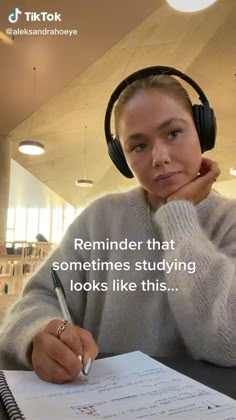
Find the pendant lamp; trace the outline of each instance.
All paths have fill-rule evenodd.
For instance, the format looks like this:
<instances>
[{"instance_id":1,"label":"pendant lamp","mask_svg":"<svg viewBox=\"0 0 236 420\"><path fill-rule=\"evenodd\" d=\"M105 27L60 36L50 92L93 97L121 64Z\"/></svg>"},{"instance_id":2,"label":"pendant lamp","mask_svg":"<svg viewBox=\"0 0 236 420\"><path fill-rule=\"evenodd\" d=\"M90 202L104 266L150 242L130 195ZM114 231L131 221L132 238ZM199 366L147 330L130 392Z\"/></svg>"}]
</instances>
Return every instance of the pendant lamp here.
<instances>
[{"instance_id":1,"label":"pendant lamp","mask_svg":"<svg viewBox=\"0 0 236 420\"><path fill-rule=\"evenodd\" d=\"M94 183L93 182L92 180L88 179L87 180L86 169L86 138L87 126L85 126L84 143L84 169L84 174L83 178L76 180L75 185L76 183L76 186L84 188L92 187Z\"/></svg>"},{"instance_id":2,"label":"pendant lamp","mask_svg":"<svg viewBox=\"0 0 236 420\"><path fill-rule=\"evenodd\" d=\"M230 174L234 176L236 176L236 167L232 167L231 169L230 167Z\"/></svg>"},{"instance_id":3,"label":"pendant lamp","mask_svg":"<svg viewBox=\"0 0 236 420\"><path fill-rule=\"evenodd\" d=\"M36 85L37 87L36 78L36 67L33 67L34 73L34 86L33 103L33 107L32 114L30 118L30 126L28 135L28 139L21 142L20 143L18 147L19 151L24 154L33 155L39 155L44 153L44 148L43 144L37 141L33 140L30 139L32 128L33 115L35 111L36 107Z\"/></svg>"},{"instance_id":4,"label":"pendant lamp","mask_svg":"<svg viewBox=\"0 0 236 420\"><path fill-rule=\"evenodd\" d=\"M173 8L179 11L184 12L194 12L202 10L210 6L211 5L217 1L215 0L166 0L169 5Z\"/></svg>"}]
</instances>

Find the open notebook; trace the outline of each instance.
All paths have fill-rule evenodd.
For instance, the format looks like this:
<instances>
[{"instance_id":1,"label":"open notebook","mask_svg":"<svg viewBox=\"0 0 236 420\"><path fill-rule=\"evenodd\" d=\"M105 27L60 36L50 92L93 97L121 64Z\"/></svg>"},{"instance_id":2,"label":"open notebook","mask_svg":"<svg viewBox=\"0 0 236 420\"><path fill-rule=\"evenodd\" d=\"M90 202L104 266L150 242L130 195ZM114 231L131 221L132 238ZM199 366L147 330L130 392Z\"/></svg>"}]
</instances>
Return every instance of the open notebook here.
<instances>
[{"instance_id":1,"label":"open notebook","mask_svg":"<svg viewBox=\"0 0 236 420\"><path fill-rule=\"evenodd\" d=\"M1 371L0 390L1 398L10 419L15 420L23 419L30 420L58 420L62 419L66 420L75 419L83 420L96 419L147 419L155 418L162 419L194 419L231 420L236 419L236 401L201 384L171 369L140 352L133 352L128 354L95 361L90 374L86 379L79 379L71 384L56 385L41 381L33 372L23 371Z\"/></svg>"}]
</instances>

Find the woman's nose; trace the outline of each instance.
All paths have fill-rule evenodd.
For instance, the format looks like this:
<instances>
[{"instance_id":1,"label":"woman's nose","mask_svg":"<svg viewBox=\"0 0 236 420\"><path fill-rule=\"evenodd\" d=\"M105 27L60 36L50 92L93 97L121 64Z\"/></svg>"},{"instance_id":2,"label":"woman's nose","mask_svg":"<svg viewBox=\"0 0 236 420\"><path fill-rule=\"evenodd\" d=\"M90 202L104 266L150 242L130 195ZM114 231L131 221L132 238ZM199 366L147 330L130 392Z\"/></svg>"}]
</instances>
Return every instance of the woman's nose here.
<instances>
[{"instance_id":1,"label":"woman's nose","mask_svg":"<svg viewBox=\"0 0 236 420\"><path fill-rule=\"evenodd\" d=\"M158 147L156 144L154 148L153 146L152 157L152 163L153 167L160 166L164 164L164 163L168 163L171 161L168 148L164 145L160 145L159 143Z\"/></svg>"}]
</instances>

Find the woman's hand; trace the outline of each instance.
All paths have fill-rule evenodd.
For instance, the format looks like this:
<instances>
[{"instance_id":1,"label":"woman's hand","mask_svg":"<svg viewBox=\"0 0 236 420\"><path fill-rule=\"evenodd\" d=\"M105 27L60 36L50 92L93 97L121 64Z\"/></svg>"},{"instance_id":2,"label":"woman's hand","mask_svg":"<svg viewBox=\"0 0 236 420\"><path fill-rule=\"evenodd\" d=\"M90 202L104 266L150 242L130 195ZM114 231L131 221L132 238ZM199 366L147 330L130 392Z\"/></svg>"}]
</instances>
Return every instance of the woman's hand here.
<instances>
[{"instance_id":1,"label":"woman's hand","mask_svg":"<svg viewBox=\"0 0 236 420\"><path fill-rule=\"evenodd\" d=\"M57 338L57 328L62 324L62 320L56 319L48 323L45 328L36 334L33 339L32 365L34 370L39 377L46 381L60 384L66 382L75 380L81 371L83 366L78 357L81 354L84 364L90 357L93 361L98 353L98 347L93 338L90 332L82 328L69 324L66 326L65 330L61 333L60 338Z\"/></svg>"},{"instance_id":2,"label":"woman's hand","mask_svg":"<svg viewBox=\"0 0 236 420\"><path fill-rule=\"evenodd\" d=\"M200 174L194 180L187 184L182 187L173 194L167 198L167 202L175 200L186 200L190 201L195 205L199 203L206 198L209 194L211 190L212 185L216 180L220 173L221 172L217 163L214 161L207 158L202 158L201 166L199 172Z\"/></svg>"}]
</instances>

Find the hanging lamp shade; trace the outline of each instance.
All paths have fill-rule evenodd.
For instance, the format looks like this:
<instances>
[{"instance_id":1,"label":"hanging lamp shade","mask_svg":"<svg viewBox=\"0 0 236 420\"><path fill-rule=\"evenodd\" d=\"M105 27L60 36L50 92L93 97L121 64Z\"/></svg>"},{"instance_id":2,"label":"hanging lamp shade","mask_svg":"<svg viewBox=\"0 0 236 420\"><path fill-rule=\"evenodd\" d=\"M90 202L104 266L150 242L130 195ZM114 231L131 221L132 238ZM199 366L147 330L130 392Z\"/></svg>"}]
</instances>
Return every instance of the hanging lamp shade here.
<instances>
[{"instance_id":1,"label":"hanging lamp shade","mask_svg":"<svg viewBox=\"0 0 236 420\"><path fill-rule=\"evenodd\" d=\"M76 185L76 186L84 188L91 187L92 187L94 183L93 182L92 180L86 179L78 179L78 181L77 179L75 183Z\"/></svg>"},{"instance_id":2,"label":"hanging lamp shade","mask_svg":"<svg viewBox=\"0 0 236 420\"><path fill-rule=\"evenodd\" d=\"M230 174L236 176L236 166L231 168L230 169Z\"/></svg>"},{"instance_id":3,"label":"hanging lamp shade","mask_svg":"<svg viewBox=\"0 0 236 420\"><path fill-rule=\"evenodd\" d=\"M0 29L0 43L9 44L10 44L10 45L14 43L13 37L11 37L7 35L2 31Z\"/></svg>"},{"instance_id":4,"label":"hanging lamp shade","mask_svg":"<svg viewBox=\"0 0 236 420\"><path fill-rule=\"evenodd\" d=\"M21 153L31 155L40 155L44 153L44 145L41 143L37 141L33 140L26 140L21 142L20 143L18 147L18 148ZM33 103L33 107L32 114L29 121L29 130L28 134L26 138L30 139L31 137L33 118L33 116L36 109L36 89L37 85L36 80L36 67L33 67L34 75L34 84Z\"/></svg>"},{"instance_id":5,"label":"hanging lamp shade","mask_svg":"<svg viewBox=\"0 0 236 420\"><path fill-rule=\"evenodd\" d=\"M194 12L202 10L210 6L217 1L215 0L166 0L169 5L173 8L179 11L184 12Z\"/></svg>"},{"instance_id":6,"label":"hanging lamp shade","mask_svg":"<svg viewBox=\"0 0 236 420\"><path fill-rule=\"evenodd\" d=\"M26 140L27 141L23 141L19 144L19 148L18 146L19 151L25 154L32 155L40 155L44 153L44 145L36 141Z\"/></svg>"},{"instance_id":7,"label":"hanging lamp shade","mask_svg":"<svg viewBox=\"0 0 236 420\"><path fill-rule=\"evenodd\" d=\"M79 179L78 178L75 182L75 185L79 187L84 188L92 187L94 184L93 180L87 179L86 172L86 140L87 126L85 126L84 141L84 174L83 178Z\"/></svg>"}]
</instances>

